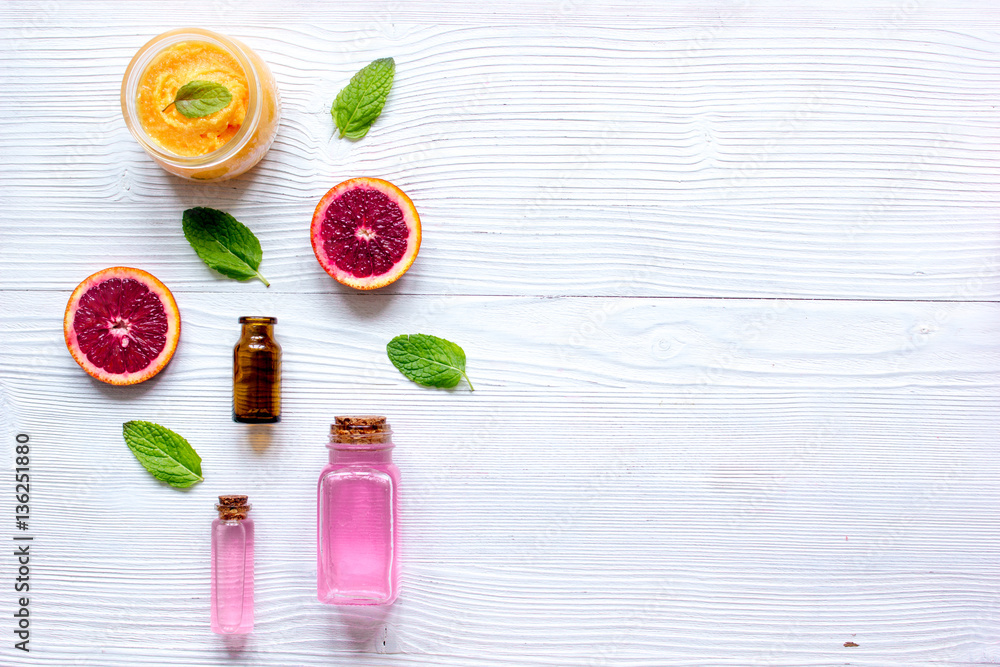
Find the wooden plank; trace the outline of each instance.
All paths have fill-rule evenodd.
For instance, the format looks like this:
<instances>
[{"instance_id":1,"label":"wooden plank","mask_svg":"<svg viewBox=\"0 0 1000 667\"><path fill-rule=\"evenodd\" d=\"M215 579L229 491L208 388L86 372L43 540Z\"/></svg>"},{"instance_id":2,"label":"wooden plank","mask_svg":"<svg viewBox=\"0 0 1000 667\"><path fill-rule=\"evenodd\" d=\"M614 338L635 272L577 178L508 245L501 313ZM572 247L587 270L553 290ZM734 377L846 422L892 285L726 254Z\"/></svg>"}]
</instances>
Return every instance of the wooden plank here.
<instances>
[{"instance_id":1,"label":"wooden plank","mask_svg":"<svg viewBox=\"0 0 1000 667\"><path fill-rule=\"evenodd\" d=\"M857 30L877 28L886 32L909 28L939 28L946 25L962 28L987 24L1000 18L1000 9L987 0L924 0L918 4L864 0L843 0L835 4L800 2L792 0L711 0L699 4L663 3L656 0L634 0L624 9L612 0L546 0L541 2L510 0L477 14L467 0L441 0L431 5L415 5L394 0L372 0L365 2L346 0L335 9L343 24L364 26L368 31L387 30L397 21L419 21L429 24L469 24L474 18L479 25L536 25L540 22L556 25L617 26L632 28L656 21L663 25L697 26L704 29L701 40L729 24L774 28L824 27L841 26ZM101 11L87 11L92 5L68 6L32 0L11 0L2 4L3 16L15 24L34 28L71 21L86 28L114 29L117 25L148 21L153 17L165 23L172 13L156 0L132 0L116 10L113 23ZM200 24L272 24L282 22L308 27L317 24L317 19L335 13L323 3L302 1L276 7L267 3L226 0L207 5L196 0L177 0L176 9Z\"/></svg>"},{"instance_id":2,"label":"wooden plank","mask_svg":"<svg viewBox=\"0 0 1000 667\"><path fill-rule=\"evenodd\" d=\"M986 660L996 632L999 466L995 454L1000 361L993 345L1000 322L996 304L721 301L658 299L402 298L390 295L270 297L285 355L285 420L275 428L244 428L228 420L228 355L240 309L260 305L255 293L183 295L184 336L177 357L160 377L136 388L115 389L88 380L64 351L58 326L65 293L3 292L0 310L19 315L0 324L0 399L5 413L4 442L23 431L32 435L39 562L37 626L41 654L56 662L82 651L84 664L121 665L167 660L178 665L215 664L225 649L207 630L207 527L215 494L239 490L251 494L259 530L258 626L241 656L264 663L500 665L820 664L834 660L889 665ZM325 458L323 443L332 414L386 412L393 422L404 479L404 594L387 616L325 608L314 600L314 481ZM381 347L390 334L420 320L463 332L477 392L428 390L407 383L384 360ZM206 482L185 493L163 488L132 460L121 441L120 423L131 418L152 419L181 431L203 455Z\"/></svg>"},{"instance_id":3,"label":"wooden plank","mask_svg":"<svg viewBox=\"0 0 1000 667\"><path fill-rule=\"evenodd\" d=\"M698 392L710 386L770 388L834 388L963 387L992 389L1000 369L1000 357L995 344L1000 331L1000 306L993 303L960 303L622 298L566 298L411 296L371 293L316 295L259 294L252 288L240 294L183 293L177 296L182 319L181 341L173 361L159 377L139 388L115 390L90 381L69 356L62 337L62 318L69 292L0 292L0 304L9 315L0 325L9 345L1 367L7 380L25 388L44 380L93 397L146 394L153 385L178 400L227 402L230 389L231 349L238 337L240 315L259 314L277 316L276 334L283 347L288 388L305 392L304 402L332 386L373 395L405 395L423 391L455 405L477 400L478 393L466 397L466 384L453 391L422 390L406 381L388 362L384 345L399 333L430 333L456 341L468 352L470 376L477 387L522 391L533 389L604 391L637 390Z\"/></svg>"},{"instance_id":4,"label":"wooden plank","mask_svg":"<svg viewBox=\"0 0 1000 667\"><path fill-rule=\"evenodd\" d=\"M314 204L329 187L352 175L378 175L399 183L416 201L425 226L424 246L412 271L389 292L414 294L617 295L937 299L996 299L1000 291L1000 244L996 236L1000 124L990 110L1000 91L996 34L984 32L877 30L850 33L722 26L703 39L695 28L577 26L487 27L394 23L359 38L356 25L323 20L302 24L231 26L272 63L282 91L284 116L276 145L259 168L229 184L195 186L171 177L148 160L123 127L116 92L127 60L144 40L163 26L156 14L94 34L62 19L31 29L30 38L5 27L11 49L0 60L9 94L0 99L4 225L0 246L0 284L62 290L109 264L139 264L180 290L237 292L244 289L209 272L190 251L179 228L180 213L191 205L210 205L230 211L258 232L266 249L263 268L276 290L300 293L339 293L312 257L307 231ZM397 83L382 118L364 142L333 141L328 103L357 67L388 52L399 61ZM24 103L34 104L32 115L17 113Z\"/></svg>"}]
</instances>

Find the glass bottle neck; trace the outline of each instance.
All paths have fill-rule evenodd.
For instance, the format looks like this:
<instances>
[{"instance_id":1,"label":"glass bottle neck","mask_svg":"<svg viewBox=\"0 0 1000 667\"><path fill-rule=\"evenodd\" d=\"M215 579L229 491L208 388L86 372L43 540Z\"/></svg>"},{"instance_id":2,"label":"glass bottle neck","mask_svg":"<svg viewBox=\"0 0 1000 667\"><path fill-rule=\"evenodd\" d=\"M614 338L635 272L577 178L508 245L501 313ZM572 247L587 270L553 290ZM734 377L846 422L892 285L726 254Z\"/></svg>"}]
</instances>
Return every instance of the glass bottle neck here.
<instances>
[{"instance_id":1,"label":"glass bottle neck","mask_svg":"<svg viewBox=\"0 0 1000 667\"><path fill-rule=\"evenodd\" d=\"M329 460L331 464L367 464L388 463L392 463L392 444L376 449L361 449L357 448L339 449L332 446L329 447Z\"/></svg>"},{"instance_id":2,"label":"glass bottle neck","mask_svg":"<svg viewBox=\"0 0 1000 667\"><path fill-rule=\"evenodd\" d=\"M242 327L242 337L247 338L270 338L273 334L273 328L277 321L276 317L264 316L243 316L238 319Z\"/></svg>"},{"instance_id":3,"label":"glass bottle neck","mask_svg":"<svg viewBox=\"0 0 1000 667\"><path fill-rule=\"evenodd\" d=\"M273 333L273 325L267 324L259 324L254 323L250 324L242 324L242 335L245 337L271 337Z\"/></svg>"},{"instance_id":4,"label":"glass bottle neck","mask_svg":"<svg viewBox=\"0 0 1000 667\"><path fill-rule=\"evenodd\" d=\"M248 524L252 524L253 521L251 517L247 516L243 518L220 518L216 519L220 525L233 525Z\"/></svg>"}]
</instances>

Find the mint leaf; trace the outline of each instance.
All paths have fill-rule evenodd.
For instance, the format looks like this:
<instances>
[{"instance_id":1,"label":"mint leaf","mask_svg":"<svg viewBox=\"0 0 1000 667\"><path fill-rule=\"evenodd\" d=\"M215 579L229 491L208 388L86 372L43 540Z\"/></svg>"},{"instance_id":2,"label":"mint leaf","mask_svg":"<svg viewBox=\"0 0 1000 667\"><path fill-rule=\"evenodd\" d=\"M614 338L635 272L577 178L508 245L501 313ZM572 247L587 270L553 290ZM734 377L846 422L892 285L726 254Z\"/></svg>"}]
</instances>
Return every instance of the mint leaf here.
<instances>
[{"instance_id":1,"label":"mint leaf","mask_svg":"<svg viewBox=\"0 0 1000 667\"><path fill-rule=\"evenodd\" d=\"M407 378L421 385L446 388L455 387L464 376L470 389L474 389L466 373L466 356L461 347L449 341L435 336L422 334L396 336L387 345L387 354L394 366Z\"/></svg>"},{"instance_id":2,"label":"mint leaf","mask_svg":"<svg viewBox=\"0 0 1000 667\"><path fill-rule=\"evenodd\" d=\"M379 117L393 83L395 70L394 58L382 58L374 61L354 75L348 85L339 92L331 109L331 114L340 132L340 136L355 140L365 137L373 122Z\"/></svg>"},{"instance_id":3,"label":"mint leaf","mask_svg":"<svg viewBox=\"0 0 1000 667\"><path fill-rule=\"evenodd\" d=\"M127 445L142 465L156 478L178 488L185 488L203 480L200 457L183 437L167 428L154 423L143 421L130 421L123 424L123 435Z\"/></svg>"},{"instance_id":4,"label":"mint leaf","mask_svg":"<svg viewBox=\"0 0 1000 667\"><path fill-rule=\"evenodd\" d=\"M196 207L184 211L182 221L184 235L201 259L211 268L228 277L240 280L246 280L257 277L268 287L269 283L258 271L262 258L262 251L259 241L247 227L225 212L207 207Z\"/></svg>"},{"instance_id":5,"label":"mint leaf","mask_svg":"<svg viewBox=\"0 0 1000 667\"><path fill-rule=\"evenodd\" d=\"M173 104L179 113L188 118L198 118L206 116L223 109L229 105L232 100L232 95L226 87L217 83L201 80L194 80L184 85L178 89L173 102L163 109L164 112Z\"/></svg>"}]
</instances>

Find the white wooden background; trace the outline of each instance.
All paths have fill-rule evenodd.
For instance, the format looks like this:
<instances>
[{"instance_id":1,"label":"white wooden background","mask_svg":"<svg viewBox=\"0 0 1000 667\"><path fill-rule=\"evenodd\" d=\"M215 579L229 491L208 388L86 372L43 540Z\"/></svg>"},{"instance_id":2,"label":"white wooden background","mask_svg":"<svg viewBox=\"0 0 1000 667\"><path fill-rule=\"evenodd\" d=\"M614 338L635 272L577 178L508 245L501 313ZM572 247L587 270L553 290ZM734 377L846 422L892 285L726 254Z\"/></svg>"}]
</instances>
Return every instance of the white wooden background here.
<instances>
[{"instance_id":1,"label":"white wooden background","mask_svg":"<svg viewBox=\"0 0 1000 667\"><path fill-rule=\"evenodd\" d=\"M0 547L0 658L2 665L624 665L974 665L1000 663L1000 213L1000 4L937 0L819 3L744 0L693 2L518 1L132 2L49 0L0 4L0 407L4 471L13 466L14 434L29 433L32 447L32 653L13 650L14 559ZM162 172L131 139L119 114L119 79L136 49L157 33L188 24L241 37L272 65L285 106L277 141L257 169L228 184L191 184ZM326 459L325 436L334 414L384 413L395 428L403 480L403 592L389 611L329 608L315 601L314 482ZM60 319L70 291L85 275L119 263L148 269L174 290L184 322L173 363L154 380L130 389L90 381L64 349ZM309 247L308 225L315 202L332 185L359 174L387 178L408 191L422 215L425 240L415 265L399 283L372 295L343 289L322 272ZM258 527L256 631L241 646L209 631L209 528L216 494L249 493ZM239 426L230 420L230 352L243 314L275 314L284 354L284 422L272 428ZM199 261L180 233L181 210L196 205L226 209L258 233L271 286L222 280ZM185 434L204 458L205 482L186 492L162 486L145 473L123 444L120 424L130 419L154 420ZM442 335L464 346L477 392L426 390L404 380L385 359L384 344L397 333ZM397 80L382 117L360 143L331 139L330 102L356 69L383 55L396 57ZM0 544L13 544L13 472L0 480Z\"/></svg>"}]
</instances>

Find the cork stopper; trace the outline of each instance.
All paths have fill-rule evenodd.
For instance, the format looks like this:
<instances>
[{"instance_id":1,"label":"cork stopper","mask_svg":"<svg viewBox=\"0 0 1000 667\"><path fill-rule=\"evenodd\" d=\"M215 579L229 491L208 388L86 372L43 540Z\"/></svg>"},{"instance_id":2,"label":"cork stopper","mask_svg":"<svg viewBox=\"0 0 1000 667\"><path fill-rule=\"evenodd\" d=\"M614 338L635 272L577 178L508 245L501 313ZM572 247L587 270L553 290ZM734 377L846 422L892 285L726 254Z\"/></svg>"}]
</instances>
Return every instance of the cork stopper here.
<instances>
[{"instance_id":1,"label":"cork stopper","mask_svg":"<svg viewBox=\"0 0 1000 667\"><path fill-rule=\"evenodd\" d=\"M219 520L235 520L240 521L246 519L249 511L251 507L248 503L248 496L244 495L221 495L219 498L219 503L215 506L219 513Z\"/></svg>"},{"instance_id":2,"label":"cork stopper","mask_svg":"<svg viewBox=\"0 0 1000 667\"><path fill-rule=\"evenodd\" d=\"M334 424L331 425L331 443L356 446L391 444L391 430L384 416L336 416Z\"/></svg>"}]
</instances>

